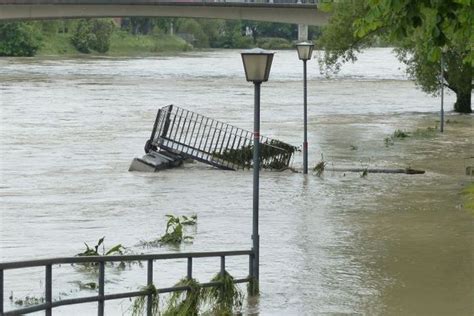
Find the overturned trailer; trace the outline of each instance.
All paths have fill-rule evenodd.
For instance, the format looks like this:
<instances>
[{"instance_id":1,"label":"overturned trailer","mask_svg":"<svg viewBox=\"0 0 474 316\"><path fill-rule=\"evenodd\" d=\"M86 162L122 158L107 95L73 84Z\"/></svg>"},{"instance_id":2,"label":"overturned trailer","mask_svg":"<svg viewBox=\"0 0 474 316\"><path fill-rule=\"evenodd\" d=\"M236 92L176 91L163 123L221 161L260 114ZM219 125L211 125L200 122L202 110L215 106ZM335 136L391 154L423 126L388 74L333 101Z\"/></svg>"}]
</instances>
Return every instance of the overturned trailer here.
<instances>
[{"instance_id":1,"label":"overturned trailer","mask_svg":"<svg viewBox=\"0 0 474 316\"><path fill-rule=\"evenodd\" d=\"M144 171L153 172L178 166L188 159L195 160L225 170L233 170L253 168L253 133L245 130L210 118L194 112L173 105L169 105L159 109L155 120L150 138L145 142L145 155L141 158L135 158L130 167L129 171ZM296 147L280 141L261 136L260 168L279 170L287 168L290 163Z\"/></svg>"}]
</instances>

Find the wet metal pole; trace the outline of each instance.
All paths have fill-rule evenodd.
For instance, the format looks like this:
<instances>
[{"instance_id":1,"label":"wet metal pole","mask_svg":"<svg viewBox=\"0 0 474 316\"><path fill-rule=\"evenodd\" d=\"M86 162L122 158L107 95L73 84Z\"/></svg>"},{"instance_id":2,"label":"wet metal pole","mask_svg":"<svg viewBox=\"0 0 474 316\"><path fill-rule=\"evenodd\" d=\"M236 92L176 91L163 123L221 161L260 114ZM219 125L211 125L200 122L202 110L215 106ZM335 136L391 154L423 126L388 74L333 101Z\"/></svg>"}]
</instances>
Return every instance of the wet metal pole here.
<instances>
[{"instance_id":1,"label":"wet metal pole","mask_svg":"<svg viewBox=\"0 0 474 316\"><path fill-rule=\"evenodd\" d=\"M259 283L259 181L260 159L259 155L260 151L260 92L261 82L254 82L255 93L254 98L254 138L253 161L253 215L252 236L254 256L254 264L253 268L254 276L257 287Z\"/></svg>"},{"instance_id":2,"label":"wet metal pole","mask_svg":"<svg viewBox=\"0 0 474 316\"><path fill-rule=\"evenodd\" d=\"M440 63L440 67L441 67L440 72L440 76L441 94L441 102L440 121L440 132L443 133L444 131L444 59L443 52L441 54Z\"/></svg>"},{"instance_id":3,"label":"wet metal pole","mask_svg":"<svg viewBox=\"0 0 474 316\"><path fill-rule=\"evenodd\" d=\"M303 153L303 173L306 174L308 173L308 153L307 132L307 60L303 60L304 76L304 132Z\"/></svg>"},{"instance_id":4,"label":"wet metal pole","mask_svg":"<svg viewBox=\"0 0 474 316\"><path fill-rule=\"evenodd\" d=\"M253 161L253 200L252 223L252 255L249 268L252 280L249 295L257 295L259 287L259 254L260 250L259 241L259 182L260 160L260 93L261 83L268 81L269 76L274 54L273 52L266 51L259 48L255 48L241 53L243 63L247 82L253 82L254 86L254 110Z\"/></svg>"},{"instance_id":5,"label":"wet metal pole","mask_svg":"<svg viewBox=\"0 0 474 316\"><path fill-rule=\"evenodd\" d=\"M308 174L308 153L307 130L307 61L311 59L312 53L314 48L314 44L312 42L308 42L304 41L306 42L301 42L296 44L297 51L299 59L303 61L303 69L304 91L304 129L303 152L303 174Z\"/></svg>"}]
</instances>

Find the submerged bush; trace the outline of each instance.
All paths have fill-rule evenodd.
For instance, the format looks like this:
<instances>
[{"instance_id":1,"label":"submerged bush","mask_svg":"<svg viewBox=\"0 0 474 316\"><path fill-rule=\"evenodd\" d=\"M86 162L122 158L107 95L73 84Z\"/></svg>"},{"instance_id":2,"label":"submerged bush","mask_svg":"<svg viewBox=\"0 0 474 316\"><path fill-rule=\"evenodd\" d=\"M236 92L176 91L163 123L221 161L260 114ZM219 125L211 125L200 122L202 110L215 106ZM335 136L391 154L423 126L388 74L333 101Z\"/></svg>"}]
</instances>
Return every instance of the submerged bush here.
<instances>
[{"instance_id":1,"label":"submerged bush","mask_svg":"<svg viewBox=\"0 0 474 316\"><path fill-rule=\"evenodd\" d=\"M183 242L191 242L194 238L191 236L186 236L184 233L184 226L191 226L196 225L197 221L197 215L193 215L189 217L183 216L165 215L168 219L165 234L159 238L155 240L151 241L144 241L140 243L143 246L148 246L153 247L157 246L166 245L179 246Z\"/></svg>"},{"instance_id":2,"label":"submerged bush","mask_svg":"<svg viewBox=\"0 0 474 316\"><path fill-rule=\"evenodd\" d=\"M214 315L233 315L234 309L240 310L242 306L243 295L239 288L234 282L234 278L226 271L223 273L219 273L214 276L211 282L220 282L223 284L220 286L212 287L205 289L206 293L205 296L209 303L212 307L212 311Z\"/></svg>"},{"instance_id":3,"label":"submerged bush","mask_svg":"<svg viewBox=\"0 0 474 316\"><path fill-rule=\"evenodd\" d=\"M206 301L205 294L200 285L195 279L184 278L177 283L174 287L189 287L189 290L179 291L173 292L170 297L166 311L163 314L163 316L195 316L199 315L199 311L202 304Z\"/></svg>"},{"instance_id":4,"label":"submerged bush","mask_svg":"<svg viewBox=\"0 0 474 316\"><path fill-rule=\"evenodd\" d=\"M103 237L98 240L97 244L93 247L89 247L88 243L84 243L86 247L85 251L81 253L79 253L75 256L103 256L114 255L118 254L122 255L125 248L121 245L123 244L118 244L107 250L106 251L104 243L105 237ZM99 252L99 248L102 244L102 253Z\"/></svg>"},{"instance_id":5,"label":"submerged bush","mask_svg":"<svg viewBox=\"0 0 474 316\"><path fill-rule=\"evenodd\" d=\"M160 310L159 312L160 305L159 294L154 284L148 286L141 289L141 291L150 291L152 295L152 305L151 309L152 315L160 315ZM131 307L131 312L132 316L139 316L144 314L145 307L147 303L147 296L140 296L136 298L135 298Z\"/></svg>"}]
</instances>

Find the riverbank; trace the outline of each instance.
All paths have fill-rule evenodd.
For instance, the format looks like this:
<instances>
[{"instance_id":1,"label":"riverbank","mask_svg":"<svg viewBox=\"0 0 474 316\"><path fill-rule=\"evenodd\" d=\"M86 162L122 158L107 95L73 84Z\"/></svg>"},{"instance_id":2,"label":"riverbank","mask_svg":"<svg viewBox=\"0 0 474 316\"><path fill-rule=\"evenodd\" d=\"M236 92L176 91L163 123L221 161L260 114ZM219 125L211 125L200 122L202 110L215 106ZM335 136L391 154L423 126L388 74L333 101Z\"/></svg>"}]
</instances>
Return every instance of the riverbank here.
<instances>
[{"instance_id":1,"label":"riverbank","mask_svg":"<svg viewBox=\"0 0 474 316\"><path fill-rule=\"evenodd\" d=\"M95 52L86 55L97 56L134 57L138 56L143 57L166 53L171 53L184 52L196 50L192 45L179 36L165 34L143 35L133 35L124 31L115 31L111 37L110 48L108 52L103 54ZM43 36L42 44L36 55L41 57L48 56L67 56L84 55L76 50L71 41L71 34L65 33L58 33L56 34L47 34ZM291 42L283 38L270 38L262 38L258 39L256 45L250 45L242 49L252 48L257 46L266 49L272 49L285 50L294 48Z\"/></svg>"},{"instance_id":2,"label":"riverbank","mask_svg":"<svg viewBox=\"0 0 474 316\"><path fill-rule=\"evenodd\" d=\"M104 54L96 53L86 55L113 56L148 56L163 53L169 53L189 51L194 47L188 43L183 39L177 36L164 34L148 35L133 35L124 31L115 31L111 37L110 48L108 52ZM58 34L44 35L42 39L42 44L36 56L67 56L84 55L76 50L71 41L71 34L67 33L56 33Z\"/></svg>"}]
</instances>

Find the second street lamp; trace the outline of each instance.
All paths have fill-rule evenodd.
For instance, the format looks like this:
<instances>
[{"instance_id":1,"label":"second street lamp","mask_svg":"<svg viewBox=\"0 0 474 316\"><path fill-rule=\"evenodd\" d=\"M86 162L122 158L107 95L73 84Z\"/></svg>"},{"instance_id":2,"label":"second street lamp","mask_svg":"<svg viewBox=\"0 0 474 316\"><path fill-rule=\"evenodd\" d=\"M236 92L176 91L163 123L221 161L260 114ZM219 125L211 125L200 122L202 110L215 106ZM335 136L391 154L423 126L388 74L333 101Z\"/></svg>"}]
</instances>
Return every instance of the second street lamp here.
<instances>
[{"instance_id":1,"label":"second street lamp","mask_svg":"<svg viewBox=\"0 0 474 316\"><path fill-rule=\"evenodd\" d=\"M299 59L303 61L304 69L303 73L304 77L304 131L303 154L303 173L306 174L308 173L308 154L307 131L307 61L311 59L312 53L314 48L314 44L310 42L301 42L296 45Z\"/></svg>"},{"instance_id":2,"label":"second street lamp","mask_svg":"<svg viewBox=\"0 0 474 316\"><path fill-rule=\"evenodd\" d=\"M251 289L252 294L256 294L259 284L259 231L258 227L259 223L259 180L260 158L260 87L262 82L268 81L274 53L257 48L245 51L241 54L247 81L253 82L255 91L254 98L254 123L253 173L253 222L252 227L253 255L253 259L251 263L251 274L254 284Z\"/></svg>"}]
</instances>

